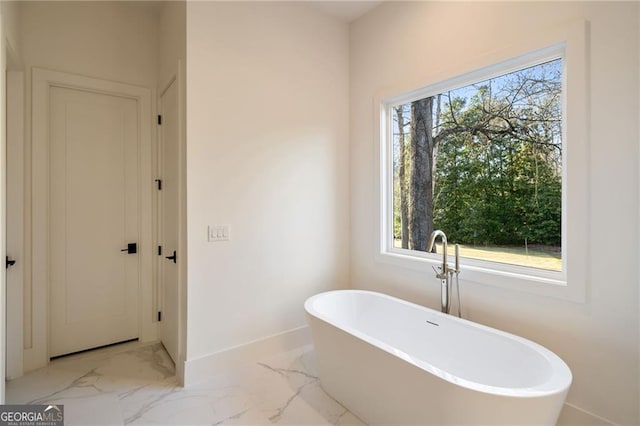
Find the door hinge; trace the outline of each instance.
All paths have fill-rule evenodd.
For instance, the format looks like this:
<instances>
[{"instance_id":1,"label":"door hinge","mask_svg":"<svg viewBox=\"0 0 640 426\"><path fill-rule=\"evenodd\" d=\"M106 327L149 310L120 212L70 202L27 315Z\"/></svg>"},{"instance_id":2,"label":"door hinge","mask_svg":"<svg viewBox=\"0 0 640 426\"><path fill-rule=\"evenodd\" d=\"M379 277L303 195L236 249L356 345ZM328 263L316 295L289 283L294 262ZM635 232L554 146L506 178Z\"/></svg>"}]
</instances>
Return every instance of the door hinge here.
<instances>
[{"instance_id":1,"label":"door hinge","mask_svg":"<svg viewBox=\"0 0 640 426\"><path fill-rule=\"evenodd\" d=\"M162 190L162 180L160 179L156 179L155 181L157 184L157 188L158 190Z\"/></svg>"},{"instance_id":2,"label":"door hinge","mask_svg":"<svg viewBox=\"0 0 640 426\"><path fill-rule=\"evenodd\" d=\"M157 321L162 321L162 313L163 312L159 311L157 313Z\"/></svg>"},{"instance_id":3,"label":"door hinge","mask_svg":"<svg viewBox=\"0 0 640 426\"><path fill-rule=\"evenodd\" d=\"M162 246L159 246L157 247L158 251L158 255L162 255Z\"/></svg>"},{"instance_id":4,"label":"door hinge","mask_svg":"<svg viewBox=\"0 0 640 426\"><path fill-rule=\"evenodd\" d=\"M158 115L157 118L157 124L160 125L162 124L162 115Z\"/></svg>"}]
</instances>

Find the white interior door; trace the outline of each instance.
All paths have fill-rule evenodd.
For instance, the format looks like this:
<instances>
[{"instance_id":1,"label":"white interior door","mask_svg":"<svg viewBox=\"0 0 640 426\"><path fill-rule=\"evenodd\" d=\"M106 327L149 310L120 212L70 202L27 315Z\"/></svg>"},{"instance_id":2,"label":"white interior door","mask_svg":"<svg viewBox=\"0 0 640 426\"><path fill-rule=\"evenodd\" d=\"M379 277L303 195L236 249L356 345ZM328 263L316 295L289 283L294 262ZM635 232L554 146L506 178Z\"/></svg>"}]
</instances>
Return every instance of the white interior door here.
<instances>
[{"instance_id":1,"label":"white interior door","mask_svg":"<svg viewBox=\"0 0 640 426\"><path fill-rule=\"evenodd\" d=\"M50 332L49 355L53 357L131 339L138 338L139 256L123 250L131 243L138 243L139 165L139 138L137 101L133 99L81 90L58 87L50 87L50 155Z\"/></svg>"},{"instance_id":2,"label":"white interior door","mask_svg":"<svg viewBox=\"0 0 640 426\"><path fill-rule=\"evenodd\" d=\"M181 254L177 252L178 248L179 180L178 176L179 150L178 101L177 83L175 79L160 96L160 112L162 119L159 136L159 158L162 187L160 194L160 242L163 257L160 261L160 282L161 310L160 333L161 341L174 361L177 361L178 347L178 266L177 262L181 261Z\"/></svg>"}]
</instances>

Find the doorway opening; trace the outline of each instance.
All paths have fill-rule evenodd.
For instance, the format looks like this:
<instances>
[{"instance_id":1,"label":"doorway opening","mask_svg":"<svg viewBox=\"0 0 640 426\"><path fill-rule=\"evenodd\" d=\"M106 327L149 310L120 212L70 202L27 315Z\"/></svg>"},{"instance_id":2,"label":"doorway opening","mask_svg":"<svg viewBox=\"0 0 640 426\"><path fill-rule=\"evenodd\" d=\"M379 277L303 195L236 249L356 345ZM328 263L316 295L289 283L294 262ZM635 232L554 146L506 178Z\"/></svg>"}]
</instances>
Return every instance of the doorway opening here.
<instances>
[{"instance_id":1,"label":"doorway opening","mask_svg":"<svg viewBox=\"0 0 640 426\"><path fill-rule=\"evenodd\" d=\"M152 293L152 190L148 182L152 182L151 103L151 93L149 89L94 78L35 68L33 72L32 115L31 253L32 335L30 348L25 349L25 369L29 370L46 365L49 358L135 338L145 341L157 340L157 326L154 321Z\"/></svg>"}]
</instances>

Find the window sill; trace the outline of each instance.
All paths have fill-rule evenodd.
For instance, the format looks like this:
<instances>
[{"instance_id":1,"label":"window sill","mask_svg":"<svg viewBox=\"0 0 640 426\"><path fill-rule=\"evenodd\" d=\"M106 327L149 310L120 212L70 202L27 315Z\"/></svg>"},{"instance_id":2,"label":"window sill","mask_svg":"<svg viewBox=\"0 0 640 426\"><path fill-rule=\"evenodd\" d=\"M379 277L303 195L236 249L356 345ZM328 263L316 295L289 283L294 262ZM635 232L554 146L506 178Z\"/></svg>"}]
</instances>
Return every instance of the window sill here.
<instances>
[{"instance_id":1,"label":"window sill","mask_svg":"<svg viewBox=\"0 0 640 426\"><path fill-rule=\"evenodd\" d=\"M540 270L472 259L464 258L460 262L460 279L464 284L479 285L485 285L542 296L556 298L581 303L585 302L585 288L584 283L569 286L564 272ZM377 253L376 258L377 262L403 268L424 272L426 277L436 277L432 268L440 265L442 260L437 256L424 253L416 253L408 250L398 249L392 249L388 251ZM450 265L454 259L450 259Z\"/></svg>"}]
</instances>

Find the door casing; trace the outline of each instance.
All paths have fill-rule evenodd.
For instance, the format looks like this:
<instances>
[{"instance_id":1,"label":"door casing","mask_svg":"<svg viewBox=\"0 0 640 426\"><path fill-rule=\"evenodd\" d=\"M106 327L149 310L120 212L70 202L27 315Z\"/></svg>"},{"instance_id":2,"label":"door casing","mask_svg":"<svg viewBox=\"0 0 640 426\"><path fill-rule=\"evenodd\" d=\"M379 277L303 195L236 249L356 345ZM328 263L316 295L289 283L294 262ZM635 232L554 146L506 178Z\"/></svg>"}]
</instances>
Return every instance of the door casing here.
<instances>
[{"instance_id":1,"label":"door casing","mask_svg":"<svg viewBox=\"0 0 640 426\"><path fill-rule=\"evenodd\" d=\"M7 328L6 369L7 379L13 379L23 375L23 350L25 341L23 329L24 323L23 319L24 303L23 284L25 280L24 217L25 194L24 169L25 160L24 145L24 73L20 71L7 70L6 76L7 100L6 105L7 127L6 131L7 145L7 202L6 206L7 222L6 238L7 244L7 255L17 262L6 270L7 277L6 308Z\"/></svg>"},{"instance_id":2,"label":"door casing","mask_svg":"<svg viewBox=\"0 0 640 426\"><path fill-rule=\"evenodd\" d=\"M50 194L48 182L49 169L49 94L51 87L62 87L132 98L137 100L140 137L139 179L140 189L139 211L140 217L139 253L140 259L139 335L141 341L152 341L157 339L157 325L154 320L154 310L152 274L153 265L152 188L153 177L152 168L152 134L153 130L152 111L152 93L147 88L67 73L38 68L32 70L32 125L31 168L32 172L31 215L31 280L24 292L31 294L31 329L25 331L31 334L31 345L24 350L24 367L27 371L47 365L49 358L49 274L50 267L49 242L50 225L49 220L49 200Z\"/></svg>"}]
</instances>

